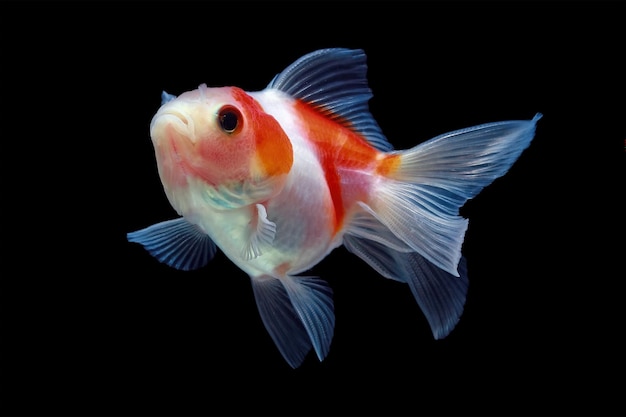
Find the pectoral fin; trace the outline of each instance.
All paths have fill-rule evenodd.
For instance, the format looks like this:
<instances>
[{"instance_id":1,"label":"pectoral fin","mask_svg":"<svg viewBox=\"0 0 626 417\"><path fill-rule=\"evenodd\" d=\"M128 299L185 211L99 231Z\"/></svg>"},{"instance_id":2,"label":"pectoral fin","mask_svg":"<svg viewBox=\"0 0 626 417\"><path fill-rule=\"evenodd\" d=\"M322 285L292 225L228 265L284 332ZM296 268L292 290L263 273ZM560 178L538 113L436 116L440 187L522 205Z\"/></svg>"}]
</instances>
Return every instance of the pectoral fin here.
<instances>
[{"instance_id":1,"label":"pectoral fin","mask_svg":"<svg viewBox=\"0 0 626 417\"><path fill-rule=\"evenodd\" d=\"M253 259L261 255L263 252L262 248L265 246L271 246L274 240L276 232L276 224L268 219L266 208L261 204L256 204L255 211L250 224L250 236L243 250L242 256L247 260Z\"/></svg>"},{"instance_id":2,"label":"pectoral fin","mask_svg":"<svg viewBox=\"0 0 626 417\"><path fill-rule=\"evenodd\" d=\"M267 330L286 361L294 368L299 367L312 346L321 362L328 353L334 330L334 310L332 298L332 291L326 282L316 277L293 277L289 276L278 279L273 277L265 276L252 279L253 290L261 318Z\"/></svg>"},{"instance_id":3,"label":"pectoral fin","mask_svg":"<svg viewBox=\"0 0 626 417\"><path fill-rule=\"evenodd\" d=\"M212 259L216 252L216 246L209 236L202 231L198 227L182 218L178 218L152 225L147 228L127 234L128 241L142 244L147 251L161 262L180 270L190 270L197 269L205 265Z\"/></svg>"}]
</instances>

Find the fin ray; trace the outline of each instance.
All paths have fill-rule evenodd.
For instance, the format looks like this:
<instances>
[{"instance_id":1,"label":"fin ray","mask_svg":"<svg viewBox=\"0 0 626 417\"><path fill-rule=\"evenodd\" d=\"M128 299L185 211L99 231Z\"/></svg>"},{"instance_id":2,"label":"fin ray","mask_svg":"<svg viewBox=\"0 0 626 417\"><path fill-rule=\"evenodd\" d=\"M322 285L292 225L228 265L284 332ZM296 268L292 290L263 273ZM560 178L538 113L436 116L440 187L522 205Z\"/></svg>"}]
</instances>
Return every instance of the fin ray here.
<instances>
[{"instance_id":1,"label":"fin ray","mask_svg":"<svg viewBox=\"0 0 626 417\"><path fill-rule=\"evenodd\" d=\"M143 229L126 234L128 241L141 244L154 257L161 262L180 270L191 270L203 267L213 258L217 249L215 244L208 235L204 233L196 226L190 223L183 218L179 218L158 223Z\"/></svg>"},{"instance_id":2,"label":"fin ray","mask_svg":"<svg viewBox=\"0 0 626 417\"><path fill-rule=\"evenodd\" d=\"M344 244L348 250L361 258L384 277L407 283L430 326L435 339L445 338L454 328L462 315L469 283L465 258L461 258L458 268L459 276L457 277L435 266L429 262L417 252L400 252L378 242L347 234L344 238Z\"/></svg>"},{"instance_id":3,"label":"fin ray","mask_svg":"<svg viewBox=\"0 0 626 417\"><path fill-rule=\"evenodd\" d=\"M361 209L352 217L345 233L358 237L375 241L401 252L414 251L404 241L399 238L377 219L372 209L366 204L362 202L357 202Z\"/></svg>"},{"instance_id":4,"label":"fin ray","mask_svg":"<svg viewBox=\"0 0 626 417\"><path fill-rule=\"evenodd\" d=\"M326 282L316 277L293 277L289 276L278 278L265 276L252 279L253 290L261 318L268 332L286 361L294 368L299 367L312 346L321 362L328 353L334 330L334 313L332 297L332 291Z\"/></svg>"},{"instance_id":5,"label":"fin ray","mask_svg":"<svg viewBox=\"0 0 626 417\"><path fill-rule=\"evenodd\" d=\"M460 207L469 199L477 195L482 189L507 172L520 155L529 145L534 136L537 121L542 117L538 114L531 120L518 120L485 124L460 130L436 137L411 149L399 152L402 160L398 168L381 181L373 193L376 197L369 205L374 216L397 236L430 262L451 274L458 276L457 265L461 257L461 249L468 224L467 220L458 215Z\"/></svg>"},{"instance_id":6,"label":"fin ray","mask_svg":"<svg viewBox=\"0 0 626 417\"><path fill-rule=\"evenodd\" d=\"M272 245L276 232L276 224L268 219L266 208L261 204L256 204L255 207L256 211L251 226L252 228L250 237L243 250L242 256L247 260L253 259L259 256L263 253L262 247Z\"/></svg>"},{"instance_id":7,"label":"fin ray","mask_svg":"<svg viewBox=\"0 0 626 417\"><path fill-rule=\"evenodd\" d=\"M312 52L298 59L279 74L270 82L267 88L277 89L309 104L320 111L331 119L360 134L375 148L382 151L388 151L394 149L384 135L378 124L369 111L368 102L372 95L366 76L367 69L366 56L363 50L354 50L339 48L329 48Z\"/></svg>"},{"instance_id":8,"label":"fin ray","mask_svg":"<svg viewBox=\"0 0 626 417\"><path fill-rule=\"evenodd\" d=\"M278 279L271 277L251 278L253 291L259 313L266 329L283 357L292 368L299 367L312 346L309 336L290 300L286 290Z\"/></svg>"},{"instance_id":9,"label":"fin ray","mask_svg":"<svg viewBox=\"0 0 626 417\"><path fill-rule=\"evenodd\" d=\"M316 277L310 277L298 276L296 277L288 277L282 280L284 286L296 311L305 327L319 360L323 360L329 352L331 342L333 337L335 320L332 296L332 291L326 282Z\"/></svg>"}]
</instances>

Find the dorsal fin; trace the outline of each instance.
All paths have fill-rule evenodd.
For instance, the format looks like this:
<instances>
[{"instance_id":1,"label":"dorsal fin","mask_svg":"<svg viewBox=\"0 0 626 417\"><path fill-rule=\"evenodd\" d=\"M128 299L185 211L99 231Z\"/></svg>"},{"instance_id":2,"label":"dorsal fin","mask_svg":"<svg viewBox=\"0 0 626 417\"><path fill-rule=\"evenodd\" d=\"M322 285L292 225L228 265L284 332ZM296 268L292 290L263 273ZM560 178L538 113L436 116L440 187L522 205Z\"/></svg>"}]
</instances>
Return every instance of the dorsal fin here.
<instances>
[{"instance_id":1,"label":"dorsal fin","mask_svg":"<svg viewBox=\"0 0 626 417\"><path fill-rule=\"evenodd\" d=\"M382 151L388 151L393 149L369 111L368 100L373 96L368 85L366 75L367 70L366 56L363 50L354 50L339 48L317 50L298 59L279 74L269 83L268 88L277 89L309 104L331 119L343 125L364 137L375 148Z\"/></svg>"}]
</instances>

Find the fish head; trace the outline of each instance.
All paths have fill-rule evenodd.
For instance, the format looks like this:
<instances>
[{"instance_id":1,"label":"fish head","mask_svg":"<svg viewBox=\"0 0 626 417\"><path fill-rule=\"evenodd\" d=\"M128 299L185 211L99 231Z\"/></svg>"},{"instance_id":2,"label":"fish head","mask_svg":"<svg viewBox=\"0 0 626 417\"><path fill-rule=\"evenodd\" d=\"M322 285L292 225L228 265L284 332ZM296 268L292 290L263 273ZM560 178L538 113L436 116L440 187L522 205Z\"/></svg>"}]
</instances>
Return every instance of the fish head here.
<instances>
[{"instance_id":1,"label":"fish head","mask_svg":"<svg viewBox=\"0 0 626 417\"><path fill-rule=\"evenodd\" d=\"M217 208L229 208L252 204L270 197L280 191L293 164L293 151L290 140L277 121L263 110L262 106L242 89L235 87L208 88L204 83L198 89L184 93L177 97L169 96L153 118L150 127L151 138L154 146L159 174L168 197L173 204L173 195L182 189L199 193L205 201Z\"/></svg>"}]
</instances>

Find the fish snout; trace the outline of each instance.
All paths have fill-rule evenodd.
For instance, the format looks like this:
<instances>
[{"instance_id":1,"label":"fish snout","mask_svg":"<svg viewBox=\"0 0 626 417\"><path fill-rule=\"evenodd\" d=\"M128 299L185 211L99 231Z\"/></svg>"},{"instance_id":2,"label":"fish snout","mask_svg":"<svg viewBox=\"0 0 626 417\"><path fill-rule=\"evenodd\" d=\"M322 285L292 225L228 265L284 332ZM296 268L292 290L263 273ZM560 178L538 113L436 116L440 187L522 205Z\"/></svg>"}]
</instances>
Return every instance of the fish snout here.
<instances>
[{"instance_id":1,"label":"fish snout","mask_svg":"<svg viewBox=\"0 0 626 417\"><path fill-rule=\"evenodd\" d=\"M150 129L150 134L154 142L159 140L160 138L170 136L173 134L180 137L184 137L192 143L196 143L196 133L193 119L189 114L182 110L178 109L161 108L152 119Z\"/></svg>"}]
</instances>

